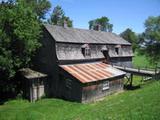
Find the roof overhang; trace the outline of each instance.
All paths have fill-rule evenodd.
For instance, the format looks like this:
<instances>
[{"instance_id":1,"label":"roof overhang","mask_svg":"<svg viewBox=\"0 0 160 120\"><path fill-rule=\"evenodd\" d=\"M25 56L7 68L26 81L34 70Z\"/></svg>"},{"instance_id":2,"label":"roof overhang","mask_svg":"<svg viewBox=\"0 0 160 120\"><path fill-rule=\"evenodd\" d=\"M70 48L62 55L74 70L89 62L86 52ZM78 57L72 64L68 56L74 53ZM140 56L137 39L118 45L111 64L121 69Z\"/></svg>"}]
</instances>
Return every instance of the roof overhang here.
<instances>
[{"instance_id":1,"label":"roof overhang","mask_svg":"<svg viewBox=\"0 0 160 120\"><path fill-rule=\"evenodd\" d=\"M22 74L20 75L22 75L26 78L29 79L42 78L47 77L47 74L41 73L37 71L35 71L29 68L23 68L18 71Z\"/></svg>"}]
</instances>

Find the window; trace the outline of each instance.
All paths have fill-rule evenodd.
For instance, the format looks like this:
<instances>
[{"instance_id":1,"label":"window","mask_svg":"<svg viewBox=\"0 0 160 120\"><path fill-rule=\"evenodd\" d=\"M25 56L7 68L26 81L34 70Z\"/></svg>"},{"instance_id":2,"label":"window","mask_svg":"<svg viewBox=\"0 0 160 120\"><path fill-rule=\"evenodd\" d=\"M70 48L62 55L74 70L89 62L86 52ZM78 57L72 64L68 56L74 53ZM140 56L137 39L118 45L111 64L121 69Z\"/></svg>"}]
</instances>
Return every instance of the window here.
<instances>
[{"instance_id":1,"label":"window","mask_svg":"<svg viewBox=\"0 0 160 120\"><path fill-rule=\"evenodd\" d=\"M115 48L115 52L118 56L120 52L121 45L116 45Z\"/></svg>"},{"instance_id":2,"label":"window","mask_svg":"<svg viewBox=\"0 0 160 120\"><path fill-rule=\"evenodd\" d=\"M106 59L106 62L109 63L110 59L109 50L105 45L104 47L102 47L101 51Z\"/></svg>"},{"instance_id":3,"label":"window","mask_svg":"<svg viewBox=\"0 0 160 120\"><path fill-rule=\"evenodd\" d=\"M72 80L70 79L65 79L66 84L66 88L71 89L72 87Z\"/></svg>"},{"instance_id":4,"label":"window","mask_svg":"<svg viewBox=\"0 0 160 120\"><path fill-rule=\"evenodd\" d=\"M102 90L108 90L109 88L109 81L105 81L103 84L103 86Z\"/></svg>"},{"instance_id":5,"label":"window","mask_svg":"<svg viewBox=\"0 0 160 120\"><path fill-rule=\"evenodd\" d=\"M119 53L119 48L115 48L115 51L118 56Z\"/></svg>"},{"instance_id":6,"label":"window","mask_svg":"<svg viewBox=\"0 0 160 120\"><path fill-rule=\"evenodd\" d=\"M88 44L84 44L83 46L82 44L81 50L84 57L90 57L91 56L91 52L90 48Z\"/></svg>"},{"instance_id":7,"label":"window","mask_svg":"<svg viewBox=\"0 0 160 120\"><path fill-rule=\"evenodd\" d=\"M90 56L91 54L90 48L85 48L85 56Z\"/></svg>"}]
</instances>

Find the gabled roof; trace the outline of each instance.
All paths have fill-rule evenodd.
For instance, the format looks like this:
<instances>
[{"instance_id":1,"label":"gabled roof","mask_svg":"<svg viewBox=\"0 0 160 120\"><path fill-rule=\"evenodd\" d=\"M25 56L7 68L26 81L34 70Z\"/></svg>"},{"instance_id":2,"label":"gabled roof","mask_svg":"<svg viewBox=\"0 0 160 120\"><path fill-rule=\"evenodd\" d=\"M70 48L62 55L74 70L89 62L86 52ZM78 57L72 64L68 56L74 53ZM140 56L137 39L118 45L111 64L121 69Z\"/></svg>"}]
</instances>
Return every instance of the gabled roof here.
<instances>
[{"instance_id":1,"label":"gabled roof","mask_svg":"<svg viewBox=\"0 0 160 120\"><path fill-rule=\"evenodd\" d=\"M98 81L107 79L114 78L116 77L125 75L126 73L122 71L112 67L113 66L100 62L95 62L93 63L78 64L66 65L61 65L59 66L63 69L78 80L82 83L86 83Z\"/></svg>"},{"instance_id":2,"label":"gabled roof","mask_svg":"<svg viewBox=\"0 0 160 120\"><path fill-rule=\"evenodd\" d=\"M44 25L47 30L50 34L55 40L56 42L60 42L77 43L89 43L106 44L118 44L131 45L130 43L119 36L113 33L100 31L90 30L81 29L73 28L66 28L58 26L46 24Z\"/></svg>"}]
</instances>

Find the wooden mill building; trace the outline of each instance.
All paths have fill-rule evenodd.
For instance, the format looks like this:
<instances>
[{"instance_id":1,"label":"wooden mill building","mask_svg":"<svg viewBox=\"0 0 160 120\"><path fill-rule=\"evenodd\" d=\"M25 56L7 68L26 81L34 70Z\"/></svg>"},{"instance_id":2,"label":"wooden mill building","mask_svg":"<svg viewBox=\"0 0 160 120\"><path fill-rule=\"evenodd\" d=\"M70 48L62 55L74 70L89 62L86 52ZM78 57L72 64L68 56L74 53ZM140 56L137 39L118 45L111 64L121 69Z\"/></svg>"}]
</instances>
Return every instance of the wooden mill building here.
<instances>
[{"instance_id":1,"label":"wooden mill building","mask_svg":"<svg viewBox=\"0 0 160 120\"><path fill-rule=\"evenodd\" d=\"M70 28L51 25L44 25L43 32L43 37L41 40L42 46L38 52L38 54L35 58L34 63L34 69L44 73L48 75L48 79L45 83L45 92L47 96L61 98L73 101L84 102L88 102L96 100L114 92L118 91L123 89L123 79L125 74L126 73L112 67L111 64L130 67L132 66L132 59L133 55L132 51L131 44L125 40L114 33L98 31Z\"/></svg>"}]
</instances>

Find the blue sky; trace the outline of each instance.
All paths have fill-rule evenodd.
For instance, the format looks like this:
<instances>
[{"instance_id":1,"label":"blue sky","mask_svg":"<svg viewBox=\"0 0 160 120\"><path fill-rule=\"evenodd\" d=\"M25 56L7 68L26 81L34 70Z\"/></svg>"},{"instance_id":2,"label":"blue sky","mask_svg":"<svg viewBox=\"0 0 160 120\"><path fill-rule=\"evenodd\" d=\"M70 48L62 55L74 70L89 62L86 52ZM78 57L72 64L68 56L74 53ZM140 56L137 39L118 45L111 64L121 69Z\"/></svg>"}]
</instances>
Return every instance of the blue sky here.
<instances>
[{"instance_id":1,"label":"blue sky","mask_svg":"<svg viewBox=\"0 0 160 120\"><path fill-rule=\"evenodd\" d=\"M51 12L56 5L58 5L62 6L62 7L65 12L66 16L68 16L73 20L73 24L75 28L79 28L88 29L88 21L102 16L106 16L110 19L110 23L114 24L113 28L113 32L117 33L118 34L125 30L127 28L131 28L134 32L139 33L143 32L144 30L144 22L148 17L149 16L156 16L160 15L160 0L50 0L52 4L52 8L50 12Z\"/></svg>"}]
</instances>

